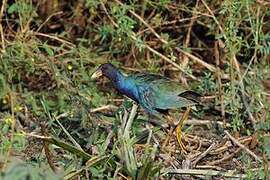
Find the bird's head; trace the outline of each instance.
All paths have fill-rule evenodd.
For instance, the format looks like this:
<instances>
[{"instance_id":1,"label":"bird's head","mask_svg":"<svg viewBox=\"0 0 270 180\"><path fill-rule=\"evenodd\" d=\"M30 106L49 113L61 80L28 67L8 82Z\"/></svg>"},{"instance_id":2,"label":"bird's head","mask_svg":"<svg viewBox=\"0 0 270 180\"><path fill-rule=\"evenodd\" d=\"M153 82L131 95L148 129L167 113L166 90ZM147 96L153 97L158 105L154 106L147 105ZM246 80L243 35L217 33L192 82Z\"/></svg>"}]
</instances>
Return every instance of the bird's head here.
<instances>
[{"instance_id":1,"label":"bird's head","mask_svg":"<svg viewBox=\"0 0 270 180\"><path fill-rule=\"evenodd\" d=\"M99 77L104 75L105 76L109 78L110 79L114 79L118 72L119 72L115 66L110 63L107 63L100 65L94 73L92 74L91 79L95 79Z\"/></svg>"}]
</instances>

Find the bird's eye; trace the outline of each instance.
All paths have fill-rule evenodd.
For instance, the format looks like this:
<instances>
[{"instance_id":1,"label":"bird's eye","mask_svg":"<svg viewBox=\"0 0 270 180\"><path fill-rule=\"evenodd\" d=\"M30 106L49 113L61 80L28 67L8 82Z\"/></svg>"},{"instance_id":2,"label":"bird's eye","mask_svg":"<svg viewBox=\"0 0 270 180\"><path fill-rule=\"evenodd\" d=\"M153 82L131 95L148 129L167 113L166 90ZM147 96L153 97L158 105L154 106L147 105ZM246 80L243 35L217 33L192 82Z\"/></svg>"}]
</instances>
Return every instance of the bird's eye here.
<instances>
[{"instance_id":1,"label":"bird's eye","mask_svg":"<svg viewBox=\"0 0 270 180\"><path fill-rule=\"evenodd\" d=\"M104 65L102 69L105 70L109 70L111 68L109 66L105 65L105 67Z\"/></svg>"}]
</instances>

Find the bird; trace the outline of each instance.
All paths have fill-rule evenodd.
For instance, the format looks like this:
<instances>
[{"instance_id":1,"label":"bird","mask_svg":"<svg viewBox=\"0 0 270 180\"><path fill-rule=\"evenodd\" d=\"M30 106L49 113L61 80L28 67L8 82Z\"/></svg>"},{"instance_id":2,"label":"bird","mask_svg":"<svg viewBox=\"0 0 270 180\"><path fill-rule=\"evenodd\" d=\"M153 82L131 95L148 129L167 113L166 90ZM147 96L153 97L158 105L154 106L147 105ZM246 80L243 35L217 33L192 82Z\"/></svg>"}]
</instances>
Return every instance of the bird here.
<instances>
[{"instance_id":1,"label":"bird","mask_svg":"<svg viewBox=\"0 0 270 180\"><path fill-rule=\"evenodd\" d=\"M99 66L94 72L91 77L91 79L96 79L101 76L107 77L112 83L115 89L117 89L121 94L125 95L130 98L142 107L149 115L153 115L160 118L163 114L168 114L169 110L187 107L187 110L182 117L178 124L176 129L177 133L177 139L180 146L183 151L185 151L185 147L181 140L181 128L184 120L186 119L191 107L192 106L200 103L201 99L201 95L193 91L185 89L182 85L177 82L173 80L158 74L146 73L138 73L127 75L123 73L116 67L110 63L104 63Z\"/></svg>"}]
</instances>

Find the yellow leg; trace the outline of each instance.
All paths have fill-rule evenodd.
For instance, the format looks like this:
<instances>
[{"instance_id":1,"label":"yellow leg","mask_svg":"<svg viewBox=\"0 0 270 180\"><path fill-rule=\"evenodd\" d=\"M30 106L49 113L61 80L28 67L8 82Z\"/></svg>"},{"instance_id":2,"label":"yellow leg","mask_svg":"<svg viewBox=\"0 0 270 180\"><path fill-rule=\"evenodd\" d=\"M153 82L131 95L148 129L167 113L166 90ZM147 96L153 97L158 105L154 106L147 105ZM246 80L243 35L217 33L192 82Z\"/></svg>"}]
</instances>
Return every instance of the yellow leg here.
<instances>
[{"instance_id":1,"label":"yellow leg","mask_svg":"<svg viewBox=\"0 0 270 180\"><path fill-rule=\"evenodd\" d=\"M174 128L171 126L166 138L162 145L162 150L166 151L167 144L168 144L170 140L172 135L173 135Z\"/></svg>"},{"instance_id":2,"label":"yellow leg","mask_svg":"<svg viewBox=\"0 0 270 180\"><path fill-rule=\"evenodd\" d=\"M188 154L187 153L186 147L182 141L182 130L183 122L186 120L191 109L191 107L188 107L186 111L185 111L177 125L176 130L176 134L177 140L181 150L181 152L184 152L184 154Z\"/></svg>"},{"instance_id":3,"label":"yellow leg","mask_svg":"<svg viewBox=\"0 0 270 180\"><path fill-rule=\"evenodd\" d=\"M162 145L162 150L166 150L164 149L166 148L168 143L169 143L170 140L172 135L173 135L174 127L173 128L174 124L173 126L174 123L170 115L169 115L167 116L166 117L167 121L169 125L169 129L170 128L166 138Z\"/></svg>"}]
</instances>

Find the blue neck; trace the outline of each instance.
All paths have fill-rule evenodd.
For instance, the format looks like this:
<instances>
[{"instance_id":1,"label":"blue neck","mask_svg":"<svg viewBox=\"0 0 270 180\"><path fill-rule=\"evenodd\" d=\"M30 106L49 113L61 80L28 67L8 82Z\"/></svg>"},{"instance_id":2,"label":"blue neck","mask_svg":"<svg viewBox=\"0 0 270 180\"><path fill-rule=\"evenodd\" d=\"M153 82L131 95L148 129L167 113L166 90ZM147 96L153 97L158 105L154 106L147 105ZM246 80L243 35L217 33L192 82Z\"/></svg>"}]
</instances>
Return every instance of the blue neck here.
<instances>
[{"instance_id":1,"label":"blue neck","mask_svg":"<svg viewBox=\"0 0 270 180\"><path fill-rule=\"evenodd\" d=\"M114 68L107 70L103 74L111 80L114 86L120 93L124 94L135 101L138 102L139 97L136 85L135 86L134 80L130 78L123 75L118 69Z\"/></svg>"},{"instance_id":2,"label":"blue neck","mask_svg":"<svg viewBox=\"0 0 270 180\"><path fill-rule=\"evenodd\" d=\"M119 70L115 75L114 78L110 78L114 86L120 93L124 94L135 101L138 102L138 94L136 86L133 80L128 78L129 77L124 76Z\"/></svg>"},{"instance_id":3,"label":"blue neck","mask_svg":"<svg viewBox=\"0 0 270 180\"><path fill-rule=\"evenodd\" d=\"M138 94L137 89L135 84L132 80L128 78L123 76L124 77L121 77L119 82L118 83L116 88L122 93L126 95L130 98L137 102L138 102Z\"/></svg>"}]
</instances>

